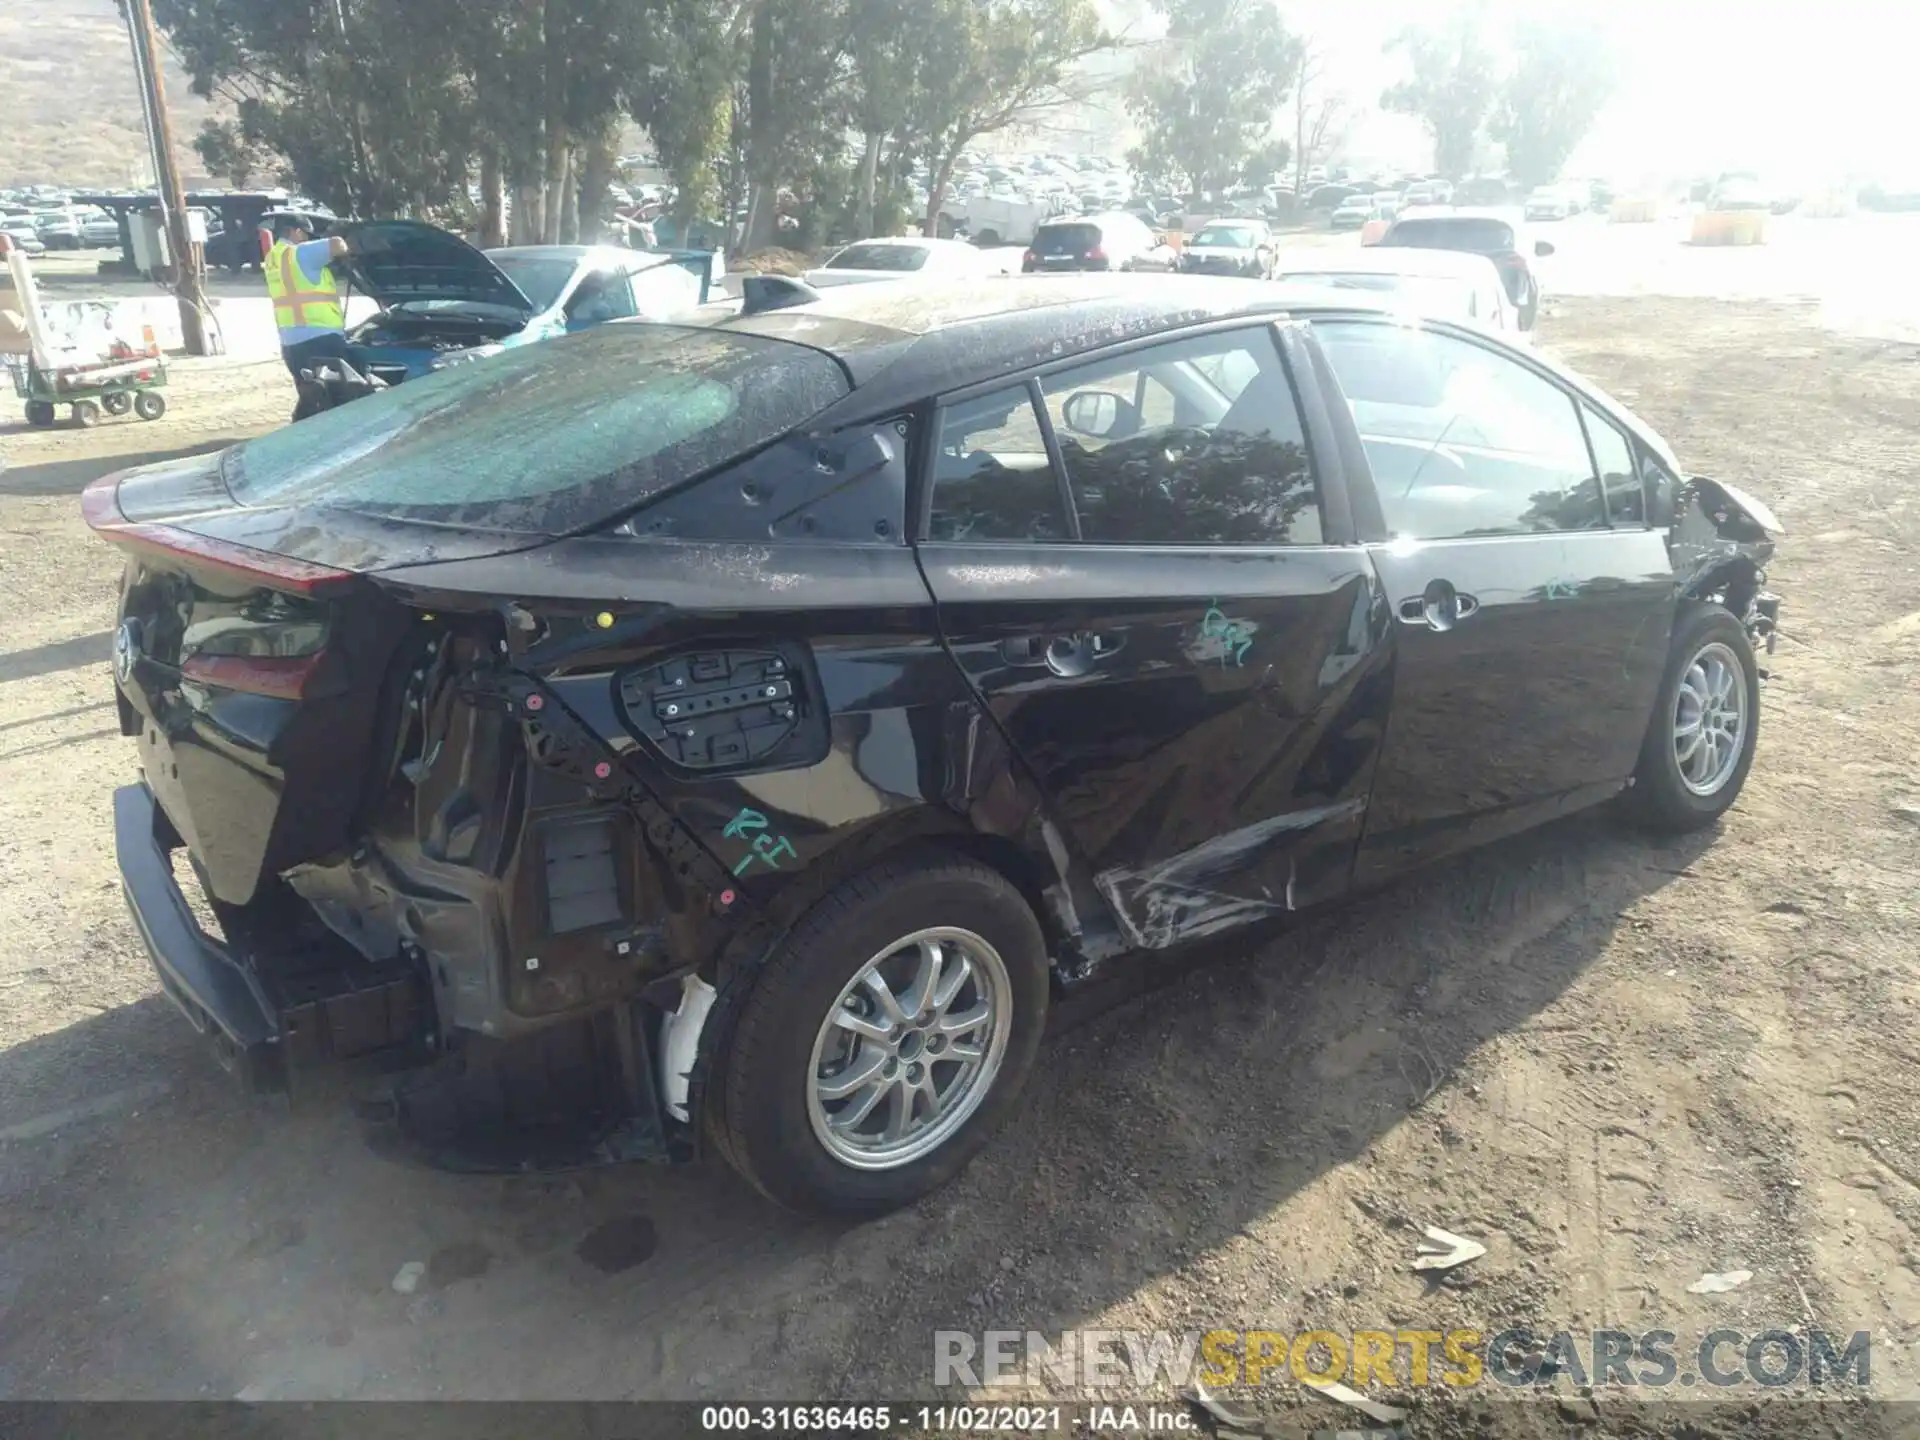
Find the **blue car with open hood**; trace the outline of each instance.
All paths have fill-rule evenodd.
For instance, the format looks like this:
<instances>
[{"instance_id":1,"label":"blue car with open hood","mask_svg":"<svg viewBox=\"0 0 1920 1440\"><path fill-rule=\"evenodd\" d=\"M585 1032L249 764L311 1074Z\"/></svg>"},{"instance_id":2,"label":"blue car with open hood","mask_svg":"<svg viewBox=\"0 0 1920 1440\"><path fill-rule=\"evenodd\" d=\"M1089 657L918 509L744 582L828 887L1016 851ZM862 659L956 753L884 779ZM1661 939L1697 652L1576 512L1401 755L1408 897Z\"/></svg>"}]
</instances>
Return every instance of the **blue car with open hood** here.
<instances>
[{"instance_id":1,"label":"blue car with open hood","mask_svg":"<svg viewBox=\"0 0 1920 1440\"><path fill-rule=\"evenodd\" d=\"M417 221L391 220L343 224L334 230L348 239L353 253L335 264L351 294L365 294L381 307L377 314L348 330L349 357L360 370L391 386L440 368L620 318L667 319L700 306L718 295L720 262L716 252L567 245L512 247L483 251L444 229Z\"/></svg>"}]
</instances>

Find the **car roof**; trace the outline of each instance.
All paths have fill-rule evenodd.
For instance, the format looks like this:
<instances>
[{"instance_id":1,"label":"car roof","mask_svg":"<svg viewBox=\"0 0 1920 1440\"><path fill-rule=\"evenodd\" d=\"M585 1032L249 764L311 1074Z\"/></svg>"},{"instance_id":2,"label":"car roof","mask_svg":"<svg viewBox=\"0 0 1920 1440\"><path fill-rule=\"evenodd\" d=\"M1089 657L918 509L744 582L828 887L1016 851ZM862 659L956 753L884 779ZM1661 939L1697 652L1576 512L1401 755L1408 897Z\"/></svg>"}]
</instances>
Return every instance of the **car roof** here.
<instances>
[{"instance_id":1,"label":"car roof","mask_svg":"<svg viewBox=\"0 0 1920 1440\"><path fill-rule=\"evenodd\" d=\"M831 353L846 367L856 389L820 420L825 427L897 413L942 392L960 389L1113 343L1221 318L1276 316L1303 302L1324 308L1329 298L1321 288L1219 277L1095 273L1070 275L990 277L938 286L878 284L836 287L806 305L719 318L714 327L802 344ZM1369 297L1341 295L1341 309L1391 309Z\"/></svg>"}]
</instances>

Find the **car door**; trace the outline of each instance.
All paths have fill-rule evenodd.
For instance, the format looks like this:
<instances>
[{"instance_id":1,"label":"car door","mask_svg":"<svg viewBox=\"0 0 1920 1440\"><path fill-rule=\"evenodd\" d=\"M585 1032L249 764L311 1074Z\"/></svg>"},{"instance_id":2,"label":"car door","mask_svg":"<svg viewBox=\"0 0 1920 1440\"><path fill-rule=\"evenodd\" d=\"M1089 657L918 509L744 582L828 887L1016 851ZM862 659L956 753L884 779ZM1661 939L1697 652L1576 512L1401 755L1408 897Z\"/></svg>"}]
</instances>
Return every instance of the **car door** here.
<instances>
[{"instance_id":1,"label":"car door","mask_svg":"<svg viewBox=\"0 0 1920 1440\"><path fill-rule=\"evenodd\" d=\"M1360 859L1360 876L1369 879L1526 826L1616 791L1634 767L1666 656L1675 598L1663 537L1646 527L1643 506L1608 508L1582 413L1601 418L1549 372L1503 347L1440 324L1397 325L1376 317L1318 319L1313 333L1344 395L1384 518L1385 533L1369 546L1395 618L1394 702Z\"/></svg>"},{"instance_id":2,"label":"car door","mask_svg":"<svg viewBox=\"0 0 1920 1440\"><path fill-rule=\"evenodd\" d=\"M1312 445L1272 326L1256 324L1161 340L952 397L939 409L918 550L948 647L1044 793L1053 819L1134 944L1159 947L1330 897L1347 888L1384 715L1387 614L1370 563L1354 537L1325 419Z\"/></svg>"}]
</instances>

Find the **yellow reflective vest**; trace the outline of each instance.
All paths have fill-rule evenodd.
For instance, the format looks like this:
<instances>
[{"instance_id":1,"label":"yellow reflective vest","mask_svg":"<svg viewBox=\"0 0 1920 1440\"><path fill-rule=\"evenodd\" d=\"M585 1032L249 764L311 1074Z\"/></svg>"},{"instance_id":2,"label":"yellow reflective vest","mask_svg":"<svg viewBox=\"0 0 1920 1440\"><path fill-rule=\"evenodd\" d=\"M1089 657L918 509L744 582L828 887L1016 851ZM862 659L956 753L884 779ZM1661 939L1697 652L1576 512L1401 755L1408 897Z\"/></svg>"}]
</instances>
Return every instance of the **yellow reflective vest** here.
<instances>
[{"instance_id":1,"label":"yellow reflective vest","mask_svg":"<svg viewBox=\"0 0 1920 1440\"><path fill-rule=\"evenodd\" d=\"M272 245L265 259L264 269L267 288L272 299L276 325L283 334L290 330L309 332L344 329L344 317L339 295L339 287L330 267L322 266L317 279L309 282L297 261L295 245L281 239Z\"/></svg>"}]
</instances>

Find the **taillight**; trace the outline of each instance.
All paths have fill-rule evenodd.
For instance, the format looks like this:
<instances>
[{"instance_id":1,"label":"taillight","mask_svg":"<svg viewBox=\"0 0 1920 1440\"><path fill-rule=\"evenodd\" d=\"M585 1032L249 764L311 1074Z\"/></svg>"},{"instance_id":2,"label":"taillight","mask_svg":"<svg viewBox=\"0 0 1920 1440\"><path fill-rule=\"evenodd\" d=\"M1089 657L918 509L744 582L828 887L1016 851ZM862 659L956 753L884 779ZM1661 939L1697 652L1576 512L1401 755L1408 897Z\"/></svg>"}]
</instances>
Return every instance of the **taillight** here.
<instances>
[{"instance_id":1,"label":"taillight","mask_svg":"<svg viewBox=\"0 0 1920 1440\"><path fill-rule=\"evenodd\" d=\"M1516 270L1525 268L1524 257L1517 252L1510 251L1498 253L1493 257L1496 263L1502 270Z\"/></svg>"},{"instance_id":2,"label":"taillight","mask_svg":"<svg viewBox=\"0 0 1920 1440\"><path fill-rule=\"evenodd\" d=\"M1038 262L1039 256L1036 250L1029 248L1025 253L1023 259L1025 263L1030 265Z\"/></svg>"},{"instance_id":3,"label":"taillight","mask_svg":"<svg viewBox=\"0 0 1920 1440\"><path fill-rule=\"evenodd\" d=\"M352 573L315 563L201 535L169 525L127 521L117 500L119 475L110 475L87 486L80 497L83 517L91 529L104 540L130 551L157 555L191 563L198 568L214 570L260 586L307 596L322 596L335 593L353 581Z\"/></svg>"},{"instance_id":4,"label":"taillight","mask_svg":"<svg viewBox=\"0 0 1920 1440\"><path fill-rule=\"evenodd\" d=\"M265 657L234 655L195 655L183 660L180 674L184 680L275 698L297 700L305 697L308 685L320 665L322 653L299 657Z\"/></svg>"},{"instance_id":5,"label":"taillight","mask_svg":"<svg viewBox=\"0 0 1920 1440\"><path fill-rule=\"evenodd\" d=\"M1108 258L1103 248L1099 246L1095 246L1087 252L1086 257L1091 263L1105 263Z\"/></svg>"}]
</instances>

